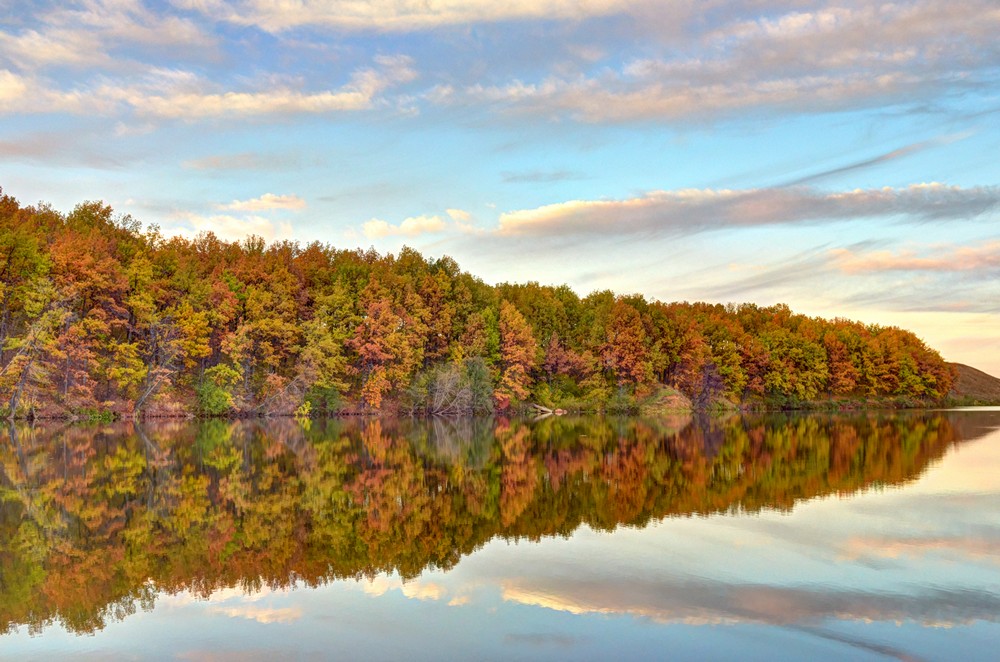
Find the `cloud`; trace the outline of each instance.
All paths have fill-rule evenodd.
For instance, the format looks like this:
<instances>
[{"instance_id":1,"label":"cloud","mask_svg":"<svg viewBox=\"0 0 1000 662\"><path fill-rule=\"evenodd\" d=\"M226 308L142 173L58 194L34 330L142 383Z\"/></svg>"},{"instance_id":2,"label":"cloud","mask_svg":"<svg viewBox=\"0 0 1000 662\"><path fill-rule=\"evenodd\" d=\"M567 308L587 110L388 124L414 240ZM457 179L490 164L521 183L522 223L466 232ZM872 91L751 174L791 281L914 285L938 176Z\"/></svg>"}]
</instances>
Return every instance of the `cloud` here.
<instances>
[{"instance_id":1,"label":"cloud","mask_svg":"<svg viewBox=\"0 0 1000 662\"><path fill-rule=\"evenodd\" d=\"M286 115L356 111L372 108L379 94L391 86L413 80L416 74L408 57L377 58L378 68L365 68L354 73L349 82L340 89L310 92L278 86L259 91L223 91L215 92L203 89L201 85L195 90L181 84L159 93L135 88L117 91L118 98L138 115L169 119L192 119L222 117L268 115Z\"/></svg>"},{"instance_id":2,"label":"cloud","mask_svg":"<svg viewBox=\"0 0 1000 662\"><path fill-rule=\"evenodd\" d=\"M438 584L431 582L414 580L410 580L402 584L400 589L404 596L411 599L415 599L423 601L430 600L440 600L446 596L446 592L445 588Z\"/></svg>"},{"instance_id":3,"label":"cloud","mask_svg":"<svg viewBox=\"0 0 1000 662\"><path fill-rule=\"evenodd\" d=\"M57 89L38 77L22 75L6 69L0 69L0 115L18 113L62 113L87 114L94 113L99 114L111 112L115 104L110 100L85 91L65 91Z\"/></svg>"},{"instance_id":4,"label":"cloud","mask_svg":"<svg viewBox=\"0 0 1000 662\"><path fill-rule=\"evenodd\" d=\"M471 218L471 214L465 210L450 208L445 211L451 219L459 223L467 223Z\"/></svg>"},{"instance_id":5,"label":"cloud","mask_svg":"<svg viewBox=\"0 0 1000 662\"><path fill-rule=\"evenodd\" d=\"M993 241L977 246L938 247L933 257L921 256L911 250L897 252L883 251L860 253L845 249L835 249L830 253L837 268L846 273L855 274L877 272L905 271L914 272L980 272L984 277L988 277L988 272L1000 271L1000 241Z\"/></svg>"},{"instance_id":6,"label":"cloud","mask_svg":"<svg viewBox=\"0 0 1000 662\"><path fill-rule=\"evenodd\" d=\"M576 200L501 214L497 231L500 236L553 237L567 235L619 236L691 233L726 228L874 218L897 218L913 222L974 219L994 211L1000 206L1000 187L991 186L964 188L929 182L902 188L861 189L830 193L806 187L734 190L695 189L671 191L653 191L638 197L621 200Z\"/></svg>"},{"instance_id":7,"label":"cloud","mask_svg":"<svg viewBox=\"0 0 1000 662\"><path fill-rule=\"evenodd\" d=\"M103 50L104 46L95 34L90 31L54 29L43 33L35 30L27 30L17 35L0 32L0 51L6 59L16 64L22 69L63 65L81 67L110 64L114 61Z\"/></svg>"},{"instance_id":8,"label":"cloud","mask_svg":"<svg viewBox=\"0 0 1000 662\"><path fill-rule=\"evenodd\" d=\"M506 172L502 173L502 181L505 183L547 183L563 181L579 180L584 178L583 174L578 172L563 170L548 171L532 170L534 171L516 172Z\"/></svg>"},{"instance_id":9,"label":"cloud","mask_svg":"<svg viewBox=\"0 0 1000 662\"><path fill-rule=\"evenodd\" d=\"M387 575L381 574L372 578L358 581L364 593L376 597L381 596L392 590L399 590L405 597L423 601L432 600L437 601L447 597L447 588L437 583L420 579L404 581L395 574ZM448 603L454 605L466 604L466 600L457 598Z\"/></svg>"},{"instance_id":10,"label":"cloud","mask_svg":"<svg viewBox=\"0 0 1000 662\"><path fill-rule=\"evenodd\" d=\"M262 586L252 590L240 587L227 587L218 589L212 592L208 599L209 602L221 603L234 599L242 603L248 603L257 602L265 598L281 594L287 593L287 590L279 591L267 586Z\"/></svg>"},{"instance_id":11,"label":"cloud","mask_svg":"<svg viewBox=\"0 0 1000 662\"><path fill-rule=\"evenodd\" d=\"M756 2L732 3L724 13L711 16L690 7L673 11L661 39L654 32L665 20L639 3L631 14L634 30L641 34L650 56L620 62L610 61L595 71L560 74L553 67L539 77L526 77L461 86L448 82L428 92L427 100L438 104L486 106L515 114L528 114L548 119L568 118L584 122L680 121L703 122L721 118L741 118L752 113L811 113L910 103L926 104L930 99L957 98L977 89L991 89L995 82L998 49L994 37L1000 26L1000 12L990 0L977 0L954 7L928 0L918 2L852 7L809 7L810 3L775 3L764 13Z\"/></svg>"},{"instance_id":12,"label":"cloud","mask_svg":"<svg viewBox=\"0 0 1000 662\"><path fill-rule=\"evenodd\" d=\"M918 74L901 71L873 77L860 73L837 76L814 74L793 78L754 81L733 70L722 83L699 80L697 63L689 63L693 75L675 80L655 68L639 69L643 75L615 74L600 77L565 80L553 77L537 83L516 81L500 86L473 85L461 91L445 88L433 89L427 98L445 105L488 105L515 115L534 115L552 119L564 117L587 123L619 123L650 120L703 122L755 110L764 110L774 113L805 113L847 110L855 107L890 104L910 98L924 98L942 90L926 90L934 84Z\"/></svg>"},{"instance_id":13,"label":"cloud","mask_svg":"<svg viewBox=\"0 0 1000 662\"><path fill-rule=\"evenodd\" d=\"M376 597L383 595L390 590L398 589L402 587L402 583L400 579L393 575L381 575L381 574L367 580L359 580L359 583L364 593Z\"/></svg>"},{"instance_id":14,"label":"cloud","mask_svg":"<svg viewBox=\"0 0 1000 662\"><path fill-rule=\"evenodd\" d=\"M182 165L186 168L196 170L227 171L273 171L295 169L308 165L320 165L319 161L303 159L300 155L291 153L281 154L269 154L253 152L242 152L231 154L212 155L186 161Z\"/></svg>"},{"instance_id":15,"label":"cloud","mask_svg":"<svg viewBox=\"0 0 1000 662\"><path fill-rule=\"evenodd\" d=\"M65 4L30 17L21 31L0 31L0 63L33 82L17 104L4 104L5 112L134 113L144 118L187 119L350 112L382 105L417 113L421 105L472 106L494 116L505 113L588 122L679 121L702 122L757 113L821 112L953 98L995 85L995 64L1000 53L993 36L1000 27L1000 13L990 0L975 0L953 7L930 0L870 7L829 7L817 2L774 1L761 16L761 3L750 0L729 3L725 12L705 12L691 2L668 6L648 0L542 0L527 2L377 0L369 3L265 0L174 0L169 8L153 10L138 0L88 0ZM180 57L208 62L221 55L218 37L203 26L219 21L272 33L292 59L329 42L304 28L384 32L415 31L517 20L541 26L561 20L560 33L522 59L520 46L511 51L508 25L497 25L493 40L483 40L471 54L460 39L442 45L448 55L442 66L425 74L437 83L420 92L388 96L388 90L416 79L413 63L406 57L382 55L344 85L331 87L313 80L271 80L265 72L228 82L208 77L195 85L160 88L165 81L106 78L108 71L146 72L161 77L151 64L159 54L168 53L175 68ZM103 74L72 83L32 79L40 71L57 67L98 68ZM546 182L579 177L577 172L505 173L507 182ZM226 50L239 56L254 56L251 35L245 40L231 39Z\"/></svg>"},{"instance_id":16,"label":"cloud","mask_svg":"<svg viewBox=\"0 0 1000 662\"><path fill-rule=\"evenodd\" d=\"M896 160L924 150L937 145L947 144L970 137L971 133L964 133L940 137L936 139L909 144L882 154L846 165L805 176L785 184L790 187L814 182L847 173L866 169Z\"/></svg>"},{"instance_id":17,"label":"cloud","mask_svg":"<svg viewBox=\"0 0 1000 662\"><path fill-rule=\"evenodd\" d=\"M218 614L233 618L242 618L255 621L262 624L281 623L290 623L299 620L303 612L299 607L274 608L262 607L251 604L241 606L212 608L207 611L212 614Z\"/></svg>"},{"instance_id":18,"label":"cloud","mask_svg":"<svg viewBox=\"0 0 1000 662\"><path fill-rule=\"evenodd\" d=\"M364 223L362 229L365 236L370 239L381 238L391 236L401 236L412 237L424 234L443 231L447 226L444 220L437 216L422 215L420 216L407 218L398 225L393 225L383 220L374 218Z\"/></svg>"},{"instance_id":19,"label":"cloud","mask_svg":"<svg viewBox=\"0 0 1000 662\"><path fill-rule=\"evenodd\" d=\"M711 624L726 623L758 623L787 626L803 626L831 619L887 622L912 620L931 625L954 625L977 621L997 622L1000 606L1000 598L986 590L966 589L932 589L913 594L848 590L831 591L826 585L815 588L726 583L708 580L675 581L650 579L640 582L596 578L586 583L572 584L553 578L511 579L503 581L502 597L507 601L577 614L595 613L639 615L664 623Z\"/></svg>"},{"instance_id":20,"label":"cloud","mask_svg":"<svg viewBox=\"0 0 1000 662\"><path fill-rule=\"evenodd\" d=\"M187 18L152 11L138 0L85 0L57 4L55 9L38 13L34 18L37 24L16 34L0 31L0 54L23 69L34 69L61 66L78 68L98 65L104 67L121 68L131 62L136 50L153 50L183 46L182 50L170 51L174 58L215 52L215 38ZM122 57L123 46L129 46L129 55Z\"/></svg>"},{"instance_id":21,"label":"cloud","mask_svg":"<svg viewBox=\"0 0 1000 662\"><path fill-rule=\"evenodd\" d=\"M263 169L268 165L270 160L252 152L242 152L242 153L222 155L214 155L183 161L183 167L196 170L254 170Z\"/></svg>"},{"instance_id":22,"label":"cloud","mask_svg":"<svg viewBox=\"0 0 1000 662\"><path fill-rule=\"evenodd\" d=\"M268 241L285 238L291 238L293 233L291 224L287 222L276 222L270 219L254 215L244 216L222 215L212 215L206 216L195 214L188 213L179 215L190 227L164 228L165 232L173 232L180 235L193 236L202 232L211 232L222 239L233 241L240 241L251 235L257 235Z\"/></svg>"},{"instance_id":23,"label":"cloud","mask_svg":"<svg viewBox=\"0 0 1000 662\"><path fill-rule=\"evenodd\" d=\"M855 536L845 541L840 558L852 561L868 558L897 559L905 557L918 557L930 554L938 554L950 557L956 557L964 562L968 560L981 560L1000 565L1000 531L992 531L993 535L940 537L925 537L895 538Z\"/></svg>"},{"instance_id":24,"label":"cloud","mask_svg":"<svg viewBox=\"0 0 1000 662\"><path fill-rule=\"evenodd\" d=\"M96 115L117 115L129 113L146 118L174 120L189 120L279 115L314 114L357 111L372 108L379 102L379 95L390 87L412 80L417 76L408 57L375 57L375 66L356 70L345 85L335 90L306 91L278 84L271 80L259 84L262 89L254 91L226 90L190 72L170 69L156 69L149 71L140 83L125 83L108 81L67 91L60 90L42 80L17 74L8 70L0 70L0 112L42 113L65 112Z\"/></svg>"},{"instance_id":25,"label":"cloud","mask_svg":"<svg viewBox=\"0 0 1000 662\"><path fill-rule=\"evenodd\" d=\"M98 131L60 130L49 130L39 132L21 133L9 139L0 138L0 161L36 163L51 166L69 167L82 165L89 168L110 169L118 169L135 160L136 155L110 149L101 140L102 136Z\"/></svg>"},{"instance_id":26,"label":"cloud","mask_svg":"<svg viewBox=\"0 0 1000 662\"><path fill-rule=\"evenodd\" d=\"M829 256L820 250L807 250L780 261L765 266L757 265L730 265L726 282L714 285L704 283L711 280L713 275L718 275L718 271L713 268L712 273L684 280L690 283L689 287L694 298L719 301L733 301L744 297L749 298L760 297L761 293L776 288L786 288L791 284L800 287L830 277Z\"/></svg>"},{"instance_id":27,"label":"cloud","mask_svg":"<svg viewBox=\"0 0 1000 662\"><path fill-rule=\"evenodd\" d=\"M543 647L557 647L566 648L586 644L588 638L562 634L548 633L511 633L504 636L504 642L510 644L518 644Z\"/></svg>"},{"instance_id":28,"label":"cloud","mask_svg":"<svg viewBox=\"0 0 1000 662\"><path fill-rule=\"evenodd\" d=\"M306 202L300 197L293 195L276 195L269 192L257 198L242 201L235 200L228 204L219 206L219 209L235 211L258 212L276 210L300 210L306 208Z\"/></svg>"},{"instance_id":29,"label":"cloud","mask_svg":"<svg viewBox=\"0 0 1000 662\"><path fill-rule=\"evenodd\" d=\"M199 10L216 18L240 25L252 25L268 32L277 33L301 27L317 27L384 32L410 31L476 23L534 19L539 20L566 19L576 21L587 17L607 15L621 10L635 3L628 0L541 0L509 2L497 2L490 0L430 0L426 2L414 2L407 0L377 0L366 2L303 0L293 3L276 0L239 0L231 2L186 0L175 0L175 4Z\"/></svg>"}]
</instances>

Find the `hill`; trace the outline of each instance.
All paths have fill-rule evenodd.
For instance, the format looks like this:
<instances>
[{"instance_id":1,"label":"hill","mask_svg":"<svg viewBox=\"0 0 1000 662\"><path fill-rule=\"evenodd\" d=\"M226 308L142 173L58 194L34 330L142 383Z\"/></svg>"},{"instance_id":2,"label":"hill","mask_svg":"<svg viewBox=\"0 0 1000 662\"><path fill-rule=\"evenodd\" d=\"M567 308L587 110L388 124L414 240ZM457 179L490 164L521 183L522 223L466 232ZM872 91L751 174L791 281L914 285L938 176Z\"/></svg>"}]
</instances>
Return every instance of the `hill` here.
<instances>
[{"instance_id":1,"label":"hill","mask_svg":"<svg viewBox=\"0 0 1000 662\"><path fill-rule=\"evenodd\" d=\"M949 397L963 403L972 404L995 404L1000 403L1000 379L967 365L956 363L949 363L956 373L956 379L950 392Z\"/></svg>"}]
</instances>

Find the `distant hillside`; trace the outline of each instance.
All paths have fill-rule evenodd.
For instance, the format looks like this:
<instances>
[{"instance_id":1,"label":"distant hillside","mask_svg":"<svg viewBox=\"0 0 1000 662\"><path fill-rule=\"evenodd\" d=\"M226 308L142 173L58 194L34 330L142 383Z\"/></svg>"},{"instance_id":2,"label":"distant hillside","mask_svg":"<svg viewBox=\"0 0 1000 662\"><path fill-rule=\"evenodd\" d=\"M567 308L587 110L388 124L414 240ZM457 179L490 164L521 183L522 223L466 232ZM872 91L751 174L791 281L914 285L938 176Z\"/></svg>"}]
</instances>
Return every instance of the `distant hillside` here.
<instances>
[{"instance_id":1,"label":"distant hillside","mask_svg":"<svg viewBox=\"0 0 1000 662\"><path fill-rule=\"evenodd\" d=\"M957 378L948 397L964 400L982 403L1000 403L1000 379L969 366L957 363L950 363L956 372Z\"/></svg>"}]
</instances>

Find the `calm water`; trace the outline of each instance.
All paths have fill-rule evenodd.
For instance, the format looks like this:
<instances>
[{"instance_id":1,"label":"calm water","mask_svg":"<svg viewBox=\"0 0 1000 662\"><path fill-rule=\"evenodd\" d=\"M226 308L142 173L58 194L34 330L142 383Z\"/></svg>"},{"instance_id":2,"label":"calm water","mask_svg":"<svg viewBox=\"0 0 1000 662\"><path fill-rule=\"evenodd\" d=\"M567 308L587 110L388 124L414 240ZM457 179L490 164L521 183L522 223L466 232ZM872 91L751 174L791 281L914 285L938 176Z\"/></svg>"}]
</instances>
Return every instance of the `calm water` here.
<instances>
[{"instance_id":1,"label":"calm water","mask_svg":"<svg viewBox=\"0 0 1000 662\"><path fill-rule=\"evenodd\" d=\"M1000 644L1000 409L919 413L737 418L724 421L563 418L538 421L315 422L307 429L293 421L171 423L142 425L13 427L0 434L0 655L7 659L385 659L994 659Z\"/></svg>"}]
</instances>

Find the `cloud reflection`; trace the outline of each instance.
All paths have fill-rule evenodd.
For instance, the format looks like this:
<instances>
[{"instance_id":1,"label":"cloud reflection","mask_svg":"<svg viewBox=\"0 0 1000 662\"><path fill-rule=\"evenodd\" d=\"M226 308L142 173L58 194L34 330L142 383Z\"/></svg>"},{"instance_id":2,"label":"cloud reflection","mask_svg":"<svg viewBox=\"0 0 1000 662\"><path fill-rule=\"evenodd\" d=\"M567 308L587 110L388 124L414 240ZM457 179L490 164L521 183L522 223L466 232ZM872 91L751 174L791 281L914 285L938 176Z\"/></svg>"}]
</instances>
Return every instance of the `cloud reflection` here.
<instances>
[{"instance_id":1,"label":"cloud reflection","mask_svg":"<svg viewBox=\"0 0 1000 662\"><path fill-rule=\"evenodd\" d=\"M859 590L840 590L832 586L801 587L728 583L703 579L675 580L671 579L562 581L551 577L505 579L502 596L505 601L579 614L614 614L646 617L661 623L681 623L691 625L754 623L773 625L818 624L832 619L870 621L914 621L926 626L941 627L983 621L1000 622L1000 597L986 590L975 588L954 588L927 590L912 594L893 592L876 593Z\"/></svg>"}]
</instances>

